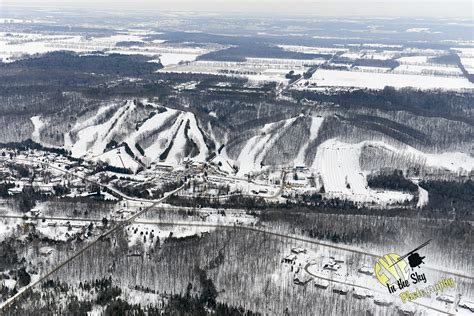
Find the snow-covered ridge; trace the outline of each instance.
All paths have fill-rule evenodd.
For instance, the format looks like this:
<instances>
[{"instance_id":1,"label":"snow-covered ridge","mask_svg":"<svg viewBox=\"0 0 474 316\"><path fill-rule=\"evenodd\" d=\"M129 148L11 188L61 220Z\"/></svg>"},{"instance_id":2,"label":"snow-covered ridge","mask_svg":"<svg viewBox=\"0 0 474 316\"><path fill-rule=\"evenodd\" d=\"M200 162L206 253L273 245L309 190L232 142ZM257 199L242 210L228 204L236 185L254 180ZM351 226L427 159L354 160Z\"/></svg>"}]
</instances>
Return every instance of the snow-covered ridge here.
<instances>
[{"instance_id":1,"label":"snow-covered ridge","mask_svg":"<svg viewBox=\"0 0 474 316\"><path fill-rule=\"evenodd\" d=\"M259 134L249 139L241 151L237 159L240 165L239 174L243 175L252 171L261 169L263 160L268 150L278 139L282 132L292 124L298 118L292 118L287 120L277 122L269 123L259 130Z\"/></svg>"},{"instance_id":2,"label":"snow-covered ridge","mask_svg":"<svg viewBox=\"0 0 474 316\"><path fill-rule=\"evenodd\" d=\"M149 167L153 162L175 167L188 160L204 162L212 156L215 164L219 164L221 170L232 174L237 171L238 176L261 171L268 167L285 167L304 166L309 147L317 138L323 125L324 117L302 115L251 127L247 131L252 137L237 139L233 144L228 134L218 139L215 135L209 122L191 112L174 109L144 101L128 101L101 106L93 116L85 119L79 118L70 131L65 133L65 149L70 150L73 156L98 161L103 161L113 166L137 171L141 167ZM312 165L307 165L323 183L327 194L350 196L355 200L391 202L411 199L410 195L381 192L376 192L367 188L366 171L361 168L360 159L364 146L372 146L385 151L412 158L429 168L448 170L449 172L466 174L474 168L474 158L468 154L459 152L426 153L409 146L395 147L382 141L365 141L355 144L348 144L335 139L330 139L318 146ZM31 138L41 143L41 129L48 128L48 118L31 117L35 128ZM212 149L207 146L214 144Z\"/></svg>"},{"instance_id":3,"label":"snow-covered ridge","mask_svg":"<svg viewBox=\"0 0 474 316\"><path fill-rule=\"evenodd\" d=\"M143 105L137 105L136 101L128 100L121 105L111 104L99 108L95 116L75 124L71 130L65 134L65 148L71 151L73 156L105 161L114 166L122 168L128 168L135 171L142 165L147 165L152 162L157 161L170 165L176 166L186 158L192 158L198 161L204 161L210 154L194 113L180 111L151 104ZM33 119L39 127L39 119L35 117ZM193 151L185 146L195 146ZM186 156L186 151L190 151L190 157ZM119 145L117 149L109 150ZM35 128L35 135L39 135Z\"/></svg>"}]
</instances>

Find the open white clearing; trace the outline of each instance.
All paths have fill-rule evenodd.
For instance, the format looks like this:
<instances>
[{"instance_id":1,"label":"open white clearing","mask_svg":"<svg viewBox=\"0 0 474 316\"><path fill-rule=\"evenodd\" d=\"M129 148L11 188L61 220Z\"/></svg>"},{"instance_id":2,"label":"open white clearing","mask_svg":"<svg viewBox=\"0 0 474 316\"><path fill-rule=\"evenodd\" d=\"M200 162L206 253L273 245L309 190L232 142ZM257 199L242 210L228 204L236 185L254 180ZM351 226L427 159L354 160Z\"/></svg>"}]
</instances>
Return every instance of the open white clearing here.
<instances>
[{"instance_id":1,"label":"open white clearing","mask_svg":"<svg viewBox=\"0 0 474 316\"><path fill-rule=\"evenodd\" d=\"M378 89L382 89L386 86L391 86L396 88L411 87L423 89L451 89L455 90L466 89L474 89L474 84L469 82L465 77L443 77L428 75L399 74L391 73L379 73L359 72L332 70L319 69L313 76L310 81L315 83L319 86L352 87Z\"/></svg>"}]
</instances>

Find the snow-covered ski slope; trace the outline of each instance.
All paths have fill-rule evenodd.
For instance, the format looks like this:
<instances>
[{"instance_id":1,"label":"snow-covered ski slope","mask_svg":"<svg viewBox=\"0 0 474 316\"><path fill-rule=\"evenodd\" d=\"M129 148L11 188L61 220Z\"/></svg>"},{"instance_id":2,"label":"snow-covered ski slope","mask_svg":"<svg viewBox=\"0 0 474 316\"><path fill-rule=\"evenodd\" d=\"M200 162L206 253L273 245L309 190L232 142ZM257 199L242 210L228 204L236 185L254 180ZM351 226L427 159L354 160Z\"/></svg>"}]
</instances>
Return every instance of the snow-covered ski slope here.
<instances>
[{"instance_id":1,"label":"snow-covered ski slope","mask_svg":"<svg viewBox=\"0 0 474 316\"><path fill-rule=\"evenodd\" d=\"M278 139L282 132L292 124L297 118L292 118L287 120L265 124L265 126L259 130L257 135L249 139L241 151L237 159L240 165L239 174L243 175L253 171L261 169L261 165L266 153L269 149Z\"/></svg>"},{"instance_id":2,"label":"snow-covered ski slope","mask_svg":"<svg viewBox=\"0 0 474 316\"><path fill-rule=\"evenodd\" d=\"M467 172L474 169L474 158L464 153L455 153L427 154L408 146L402 149L399 149L381 142L375 141L367 141L354 144L350 144L342 142L336 139L331 139L319 145L316 156L312 166L313 170L321 175L326 193L331 196L344 198L359 202L375 202L379 204L388 204L399 203L407 200L411 200L413 196L407 193L391 191L373 190L367 186L367 173L361 169L359 161L362 149L364 145L378 146L405 155L417 156L424 160L427 166L443 169L447 169L453 172L457 172L463 170ZM424 195L422 199L427 199Z\"/></svg>"},{"instance_id":3,"label":"snow-covered ski slope","mask_svg":"<svg viewBox=\"0 0 474 316\"><path fill-rule=\"evenodd\" d=\"M319 172L322 178L325 191L329 196L348 199L353 201L362 202L376 202L380 204L390 204L399 203L407 200L411 200L413 196L407 193L392 191L377 191L372 189L367 186L366 174L363 173L360 167L359 160L361 152L362 144L347 144L333 139L325 142L319 146L312 168Z\"/></svg>"},{"instance_id":4,"label":"snow-covered ski slope","mask_svg":"<svg viewBox=\"0 0 474 316\"><path fill-rule=\"evenodd\" d=\"M163 107L154 106L145 120L137 120L137 105L132 101L127 101L122 106L108 105L100 108L95 116L76 124L65 136L65 147L72 152L73 156L91 158L95 160L108 160L112 166L123 167L122 163L115 152L109 150L110 143L114 142L119 145L125 142L133 153L132 157L123 150L122 157L129 156L125 160L125 167L133 170L137 169L137 160L145 163L155 161L159 161L166 164L176 166L186 158L186 144L195 147L191 152L192 158L199 161L205 161L209 153L207 146L194 114Z\"/></svg>"},{"instance_id":5,"label":"snow-covered ski slope","mask_svg":"<svg viewBox=\"0 0 474 316\"><path fill-rule=\"evenodd\" d=\"M295 166L304 166L305 164L304 160L306 151L310 143L314 141L317 137L319 133L319 130L324 120L321 116L316 117L312 116L311 118L310 135L308 140L301 148L294 162Z\"/></svg>"},{"instance_id":6,"label":"snow-covered ski slope","mask_svg":"<svg viewBox=\"0 0 474 316\"><path fill-rule=\"evenodd\" d=\"M129 169L135 172L141 167L147 167L153 162L176 167L186 160L204 162L212 155L213 162L223 171L233 174L238 169L237 176L260 172L267 167L286 168L305 165L305 159L309 155L308 147L315 145L323 127L324 117L317 115L300 115L248 128L244 131L250 134L248 138L237 139L231 148L226 146L233 140L221 132L221 139L215 136L211 123L187 110L178 110L155 104L132 101L125 101L102 106L93 115L86 118L79 118L71 130L64 135L66 149L70 150L74 156L104 162L116 167ZM367 177L368 171L362 170L360 163L361 154L365 146L376 147L385 151L414 159L427 167L465 174L474 169L474 158L468 154L459 152L425 153L410 146L396 147L382 141L364 141L357 143L345 143L336 137L325 141L317 147L312 165L306 165L316 177L321 180L327 195L366 203L389 204L400 203L413 199L413 194L372 189L367 186ZM48 128L48 118L35 116L30 119L35 127L31 137L36 141L41 142L41 129ZM426 195L423 191L421 203L426 203Z\"/></svg>"},{"instance_id":7,"label":"snow-covered ski slope","mask_svg":"<svg viewBox=\"0 0 474 316\"><path fill-rule=\"evenodd\" d=\"M46 124L42 121L40 116L34 116L30 118L30 119L34 126L34 130L32 133L31 138L33 141L40 142L40 136L41 130L45 125Z\"/></svg>"},{"instance_id":8,"label":"snow-covered ski slope","mask_svg":"<svg viewBox=\"0 0 474 316\"><path fill-rule=\"evenodd\" d=\"M158 159L169 165L178 165L185 157L184 153L186 143L188 139L195 143L198 149L198 154L193 158L200 161L204 161L208 155L208 149L200 130L194 114L188 113L166 108L165 112L158 113L149 119L128 137L126 141L138 156L142 155L153 161ZM142 145L146 142L140 142L140 140L145 140L150 137L157 139L148 146ZM137 144L144 149L144 156L135 148ZM166 157L162 154L168 149Z\"/></svg>"},{"instance_id":9,"label":"snow-covered ski slope","mask_svg":"<svg viewBox=\"0 0 474 316\"><path fill-rule=\"evenodd\" d=\"M113 109L115 105L110 105L99 109L97 115L73 127L71 131L65 135L65 147L70 150L74 156L95 156L103 153L108 143L113 140L115 131L120 130L121 126L125 121L127 112L132 111L135 105L131 101L127 101L125 105L117 109L111 118L102 123L100 121L101 116L108 111ZM71 135L75 134L74 140Z\"/></svg>"},{"instance_id":10,"label":"snow-covered ski slope","mask_svg":"<svg viewBox=\"0 0 474 316\"><path fill-rule=\"evenodd\" d=\"M129 150L122 155L127 154L131 159L124 159L131 162L129 166L126 162L126 167L136 171L137 163L145 165L156 162L172 166L176 166L188 159L201 162L205 161L215 149L211 151L208 147L207 139L216 144L226 144L227 139L216 139L209 124L205 125L191 112L183 111L147 103L148 108L144 110L133 101L127 101L121 104L112 104L103 106L91 117L77 122L69 132L64 134L65 148L71 151L74 156L102 160L106 159L114 166L123 167L121 161L113 157L117 154L113 152L103 155L111 149L126 144ZM229 159L225 148L220 153L216 153L215 162L219 162L223 170L233 172L232 166L239 166L239 175L261 170L263 165L271 165L276 158L290 165L304 165L304 158L308 145L316 139L324 117L298 116L266 124L262 127L253 129L254 136L243 142L236 158ZM288 156L283 159L279 157L282 152ZM202 126L206 126L207 133L203 130Z\"/></svg>"},{"instance_id":11,"label":"snow-covered ski slope","mask_svg":"<svg viewBox=\"0 0 474 316\"><path fill-rule=\"evenodd\" d=\"M142 165L138 162L126 152L125 147L121 146L122 147L115 148L93 158L94 161L100 161L105 162L110 165L115 167L122 168L130 169L131 171L136 172L137 170Z\"/></svg>"}]
</instances>

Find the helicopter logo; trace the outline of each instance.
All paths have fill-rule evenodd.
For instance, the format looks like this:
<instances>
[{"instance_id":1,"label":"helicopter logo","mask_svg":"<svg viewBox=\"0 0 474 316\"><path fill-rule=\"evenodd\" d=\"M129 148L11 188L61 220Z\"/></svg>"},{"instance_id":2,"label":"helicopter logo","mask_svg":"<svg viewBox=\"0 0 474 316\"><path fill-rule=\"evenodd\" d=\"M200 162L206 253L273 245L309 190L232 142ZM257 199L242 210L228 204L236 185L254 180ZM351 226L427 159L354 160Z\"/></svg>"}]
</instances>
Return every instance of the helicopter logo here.
<instances>
[{"instance_id":1,"label":"helicopter logo","mask_svg":"<svg viewBox=\"0 0 474 316\"><path fill-rule=\"evenodd\" d=\"M430 239L413 250L406 254L398 258L398 259L392 266L403 260L407 257L408 257L408 261L411 268L413 269L420 266L422 264L424 264L423 259L426 257L421 257L416 251L428 245L431 241L431 239Z\"/></svg>"},{"instance_id":2,"label":"helicopter logo","mask_svg":"<svg viewBox=\"0 0 474 316\"><path fill-rule=\"evenodd\" d=\"M400 255L392 253L387 254L379 258L375 265L375 274L378 280L381 284L390 288L397 284L406 284L408 281L410 271L424 263L423 261L425 257L419 255L418 250L428 245L432 241L429 240L401 257ZM404 259L408 258L408 262Z\"/></svg>"}]
</instances>

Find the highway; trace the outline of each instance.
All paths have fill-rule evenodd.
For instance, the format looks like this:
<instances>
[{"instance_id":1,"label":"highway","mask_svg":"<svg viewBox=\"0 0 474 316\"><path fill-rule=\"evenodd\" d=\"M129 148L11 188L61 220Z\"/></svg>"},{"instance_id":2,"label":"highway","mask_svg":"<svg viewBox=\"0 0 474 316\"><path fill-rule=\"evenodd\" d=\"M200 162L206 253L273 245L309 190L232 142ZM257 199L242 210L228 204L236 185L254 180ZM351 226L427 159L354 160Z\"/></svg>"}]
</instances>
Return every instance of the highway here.
<instances>
[{"instance_id":1,"label":"highway","mask_svg":"<svg viewBox=\"0 0 474 316\"><path fill-rule=\"evenodd\" d=\"M167 221L155 220L152 219L148 220L136 220L132 221L137 224L186 226L191 227L201 227L244 230L268 234L266 235L307 243L313 245L339 250L371 257L375 259L380 258L381 255L365 251L342 245L335 245L305 237L298 236L280 233L267 229L237 224L208 223ZM429 270L447 274L469 280L474 280L474 276L438 268L427 265L424 265L423 268ZM70 221L91 222L101 222L103 219L79 218L74 219L66 217L38 217L38 219ZM129 219L121 221L116 221L110 220L109 223L118 223L123 227L130 223ZM10 215L0 215L0 218L23 218L23 216L17 215ZM152 205L142 211L140 215L141 215L156 205Z\"/></svg>"},{"instance_id":2,"label":"highway","mask_svg":"<svg viewBox=\"0 0 474 316\"><path fill-rule=\"evenodd\" d=\"M0 305L0 312L11 305L28 291L48 278L53 274L82 254L97 243L100 240L106 237L120 229L128 225L153 207L157 207L169 197L183 189L184 185L170 192L167 192L163 198L156 200L137 199L126 195L116 189L87 178L87 177L80 176L45 162L27 160L25 159L15 159L19 160L47 165L51 168L74 176L88 182L93 183L102 187L110 190L119 195L126 200L130 201L145 202L151 203L150 205L144 208L127 219L118 223L113 227L103 233L97 238L86 245L86 246L70 257L61 262L47 273L42 276L37 280L22 288L14 295ZM8 161L8 159L0 159L4 161Z\"/></svg>"},{"instance_id":3,"label":"highway","mask_svg":"<svg viewBox=\"0 0 474 316\"><path fill-rule=\"evenodd\" d=\"M149 225L166 225L228 229L237 229L250 231L267 234L267 235L311 244L345 251L358 254L365 255L376 258L381 257L379 255L343 246L337 246L314 240L307 238L278 233L268 230L249 226L212 223L180 222L175 222L155 220L134 220L133 222L137 224ZM0 305L0 310L9 306L29 289L37 285L46 279L90 248L102 238L107 236L131 223L132 219L136 218L156 205L151 205L127 220L121 221L109 221L116 224L113 228L103 233L99 237L72 256L68 258L59 264L53 269L36 281L22 289L14 296ZM304 268L307 273L312 276L320 279L353 287L378 292L371 288L315 275L308 271L309 264ZM100 222L103 219L83 218L53 217L37 217L38 220L46 219L48 220ZM474 280L474 277L426 266L424 268L440 272L467 279ZM437 312L445 314L450 314L445 311L417 302L410 302L412 303ZM0 215L0 218L23 218L23 216L17 215L10 215Z\"/></svg>"},{"instance_id":4,"label":"highway","mask_svg":"<svg viewBox=\"0 0 474 316\"><path fill-rule=\"evenodd\" d=\"M116 225L103 233L76 253L59 264L37 280L22 288L14 295L0 305L0 312L11 305L28 291L45 280L93 246L101 239L110 235L133 222L141 224L154 224L199 227L204 227L230 229L238 229L268 234L270 236L278 237L320 246L368 256L375 258L380 258L379 254L372 253L341 245L334 245L308 238L275 232L270 230L250 226L212 223L167 222L169 221L145 220L137 221L136 219L154 207L158 207L170 196L177 193L183 189L184 185L166 194L163 198L156 200L137 199L126 195L116 189L112 188L112 191L119 195L126 200L151 203L149 205L125 220L121 221L115 221L111 220L110 223ZM98 222L103 219L80 218L56 217L37 217L36 219L78 221ZM454 276L471 280L474 280L474 277L469 275L445 270L433 267L425 266L424 268L434 271L448 274ZM111 190L108 186L75 174L52 165L46 164L54 169L71 175ZM6 214L0 216L6 218L23 218L23 216ZM447 313L443 311L417 303L419 305L440 312ZM283 180L279 194L285 185ZM351 286L357 286L352 284L347 284ZM44 162L34 162L44 164ZM332 282L336 281L328 279Z\"/></svg>"}]
</instances>

